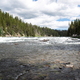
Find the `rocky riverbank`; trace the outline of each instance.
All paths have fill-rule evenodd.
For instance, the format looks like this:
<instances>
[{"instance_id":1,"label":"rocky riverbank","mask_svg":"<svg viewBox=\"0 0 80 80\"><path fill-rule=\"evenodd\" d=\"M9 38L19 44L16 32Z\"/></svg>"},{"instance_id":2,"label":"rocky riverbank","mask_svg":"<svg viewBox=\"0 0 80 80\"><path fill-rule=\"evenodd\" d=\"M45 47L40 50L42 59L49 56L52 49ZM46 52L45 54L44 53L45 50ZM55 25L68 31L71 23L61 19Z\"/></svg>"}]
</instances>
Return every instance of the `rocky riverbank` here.
<instances>
[{"instance_id":1,"label":"rocky riverbank","mask_svg":"<svg viewBox=\"0 0 80 80\"><path fill-rule=\"evenodd\" d=\"M25 42L17 42L5 43L1 43L0 46L0 80L80 80L80 45L72 44L55 44L49 45L51 44L42 45L44 44L39 44L36 42L27 41Z\"/></svg>"}]
</instances>

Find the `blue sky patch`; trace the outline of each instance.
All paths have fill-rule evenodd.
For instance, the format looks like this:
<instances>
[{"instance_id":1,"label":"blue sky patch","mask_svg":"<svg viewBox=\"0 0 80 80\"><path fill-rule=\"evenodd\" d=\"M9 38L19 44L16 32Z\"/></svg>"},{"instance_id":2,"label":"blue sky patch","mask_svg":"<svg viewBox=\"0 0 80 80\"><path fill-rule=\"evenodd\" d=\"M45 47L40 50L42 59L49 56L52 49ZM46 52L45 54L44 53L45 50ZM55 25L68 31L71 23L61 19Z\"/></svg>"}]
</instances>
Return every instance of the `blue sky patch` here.
<instances>
[{"instance_id":1,"label":"blue sky patch","mask_svg":"<svg viewBox=\"0 0 80 80\"><path fill-rule=\"evenodd\" d=\"M32 1L36 1L38 0L34 0Z\"/></svg>"},{"instance_id":2,"label":"blue sky patch","mask_svg":"<svg viewBox=\"0 0 80 80\"><path fill-rule=\"evenodd\" d=\"M59 27L61 28L57 28L57 30L68 30L68 28L64 27Z\"/></svg>"},{"instance_id":3,"label":"blue sky patch","mask_svg":"<svg viewBox=\"0 0 80 80\"><path fill-rule=\"evenodd\" d=\"M70 19L66 18L61 18L56 21L70 21Z\"/></svg>"},{"instance_id":4,"label":"blue sky patch","mask_svg":"<svg viewBox=\"0 0 80 80\"><path fill-rule=\"evenodd\" d=\"M56 2L57 4L57 0L56 0Z\"/></svg>"},{"instance_id":5,"label":"blue sky patch","mask_svg":"<svg viewBox=\"0 0 80 80\"><path fill-rule=\"evenodd\" d=\"M77 6L80 7L80 5Z\"/></svg>"}]
</instances>

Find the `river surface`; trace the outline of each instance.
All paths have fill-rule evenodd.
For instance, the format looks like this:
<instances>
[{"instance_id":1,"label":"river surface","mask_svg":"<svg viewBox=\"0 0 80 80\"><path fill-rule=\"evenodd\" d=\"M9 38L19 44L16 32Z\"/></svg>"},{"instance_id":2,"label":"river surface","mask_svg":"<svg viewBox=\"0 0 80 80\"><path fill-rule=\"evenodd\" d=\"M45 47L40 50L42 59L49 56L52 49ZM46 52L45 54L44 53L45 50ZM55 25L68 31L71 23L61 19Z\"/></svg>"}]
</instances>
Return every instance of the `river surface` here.
<instances>
[{"instance_id":1,"label":"river surface","mask_svg":"<svg viewBox=\"0 0 80 80\"><path fill-rule=\"evenodd\" d=\"M0 78L2 78L2 80L10 79L11 77L15 80L23 80L23 77L26 80L79 80L80 78L80 39L76 38L66 37L0 37ZM65 67L70 67L70 69L69 69ZM29 76L32 75L31 77ZM77 70L78 68L78 72ZM9 73L6 73L7 72ZM67 77L68 76L70 77Z\"/></svg>"},{"instance_id":2,"label":"river surface","mask_svg":"<svg viewBox=\"0 0 80 80\"><path fill-rule=\"evenodd\" d=\"M0 43L4 43L15 42L25 42L23 41L27 42L27 41L39 43L43 45L45 43L41 43L42 42L40 41L45 42L46 45L47 44L57 44L55 43L59 44L57 43L66 44L80 44L80 39L76 38L66 37L0 37ZM46 41L42 41L43 40L48 40Z\"/></svg>"}]
</instances>

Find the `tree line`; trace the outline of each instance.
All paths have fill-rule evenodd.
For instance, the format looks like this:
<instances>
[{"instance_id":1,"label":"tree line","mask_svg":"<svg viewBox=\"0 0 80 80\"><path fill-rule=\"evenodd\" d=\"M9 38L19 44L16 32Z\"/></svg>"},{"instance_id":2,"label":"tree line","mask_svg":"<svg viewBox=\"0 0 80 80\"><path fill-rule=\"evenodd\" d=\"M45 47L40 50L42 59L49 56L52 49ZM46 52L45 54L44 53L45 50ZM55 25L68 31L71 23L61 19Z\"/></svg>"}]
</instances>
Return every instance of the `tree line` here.
<instances>
[{"instance_id":1,"label":"tree line","mask_svg":"<svg viewBox=\"0 0 80 80\"><path fill-rule=\"evenodd\" d=\"M71 21L71 24L69 24L68 32L68 36L70 36L75 35L80 36L80 20L79 19L75 19L77 20Z\"/></svg>"},{"instance_id":2,"label":"tree line","mask_svg":"<svg viewBox=\"0 0 80 80\"><path fill-rule=\"evenodd\" d=\"M66 36L66 32L65 31L61 31L55 30L45 27L41 27L36 25L32 25L31 23L27 23L26 21L26 23L17 17L17 16L13 18L13 16L12 15L8 15L10 14L6 12L5 13L1 11L1 8L0 11L0 36L4 36L8 35L15 36L16 34L20 34L22 36L27 36L27 37L31 36L35 37L36 36L65 36L61 34L65 33Z\"/></svg>"}]
</instances>

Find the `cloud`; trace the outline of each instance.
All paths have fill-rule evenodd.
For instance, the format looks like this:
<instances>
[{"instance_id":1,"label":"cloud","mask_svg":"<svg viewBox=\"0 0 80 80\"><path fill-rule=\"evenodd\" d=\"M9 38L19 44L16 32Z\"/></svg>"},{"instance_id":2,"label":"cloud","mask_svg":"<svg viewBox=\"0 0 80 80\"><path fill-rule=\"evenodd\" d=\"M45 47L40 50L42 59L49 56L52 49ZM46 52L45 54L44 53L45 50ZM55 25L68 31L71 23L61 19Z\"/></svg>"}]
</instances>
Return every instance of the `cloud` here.
<instances>
[{"instance_id":1,"label":"cloud","mask_svg":"<svg viewBox=\"0 0 80 80\"><path fill-rule=\"evenodd\" d=\"M75 16L77 17L71 17L70 20L73 21L76 19L80 19L80 16Z\"/></svg>"},{"instance_id":2,"label":"cloud","mask_svg":"<svg viewBox=\"0 0 80 80\"><path fill-rule=\"evenodd\" d=\"M1 7L2 11L9 12L11 15L16 16L17 16L22 19L26 22L28 22L34 24L35 24L42 27L42 26L47 27L54 29L61 29L59 28L64 29L68 29L69 25L68 27L68 23L71 22L68 20L74 20L72 19L79 18L80 20L80 8L79 6L80 0L3 0L5 1L1 0L0 1L0 9ZM64 20L65 18L66 20L66 21ZM63 21L60 20L62 19Z\"/></svg>"},{"instance_id":3,"label":"cloud","mask_svg":"<svg viewBox=\"0 0 80 80\"><path fill-rule=\"evenodd\" d=\"M23 17L25 19L29 19L33 18L38 17L38 14L34 11L26 11L23 13L19 12L18 15Z\"/></svg>"}]
</instances>

